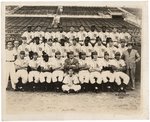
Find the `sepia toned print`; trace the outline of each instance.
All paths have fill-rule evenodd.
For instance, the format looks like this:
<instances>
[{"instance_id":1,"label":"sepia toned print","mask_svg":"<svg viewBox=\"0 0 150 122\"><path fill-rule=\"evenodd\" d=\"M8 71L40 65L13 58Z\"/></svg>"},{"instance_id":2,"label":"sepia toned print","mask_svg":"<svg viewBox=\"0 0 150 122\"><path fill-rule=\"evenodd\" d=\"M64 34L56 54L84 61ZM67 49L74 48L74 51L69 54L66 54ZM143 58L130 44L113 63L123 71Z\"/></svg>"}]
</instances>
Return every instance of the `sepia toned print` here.
<instances>
[{"instance_id":1,"label":"sepia toned print","mask_svg":"<svg viewBox=\"0 0 150 122\"><path fill-rule=\"evenodd\" d=\"M122 4L118 5L110 5L106 6L99 4L95 5L89 4L85 6L62 2L62 5L44 4L32 4L32 5L20 3L12 4L4 4L4 21L5 27L4 41L5 49L3 49L4 55L3 59L4 59L3 67L4 71L3 80L3 116L4 120L31 120L69 119L148 119L148 110L143 110L143 104L147 105L147 100L145 101L143 89L146 83L142 80L143 76L142 71L142 66L145 67L143 57L144 48L142 33L145 26L142 25L144 19L143 18L144 4L138 7L127 7L131 4L129 1L126 7ZM145 70L145 74L149 71Z\"/></svg>"}]
</instances>

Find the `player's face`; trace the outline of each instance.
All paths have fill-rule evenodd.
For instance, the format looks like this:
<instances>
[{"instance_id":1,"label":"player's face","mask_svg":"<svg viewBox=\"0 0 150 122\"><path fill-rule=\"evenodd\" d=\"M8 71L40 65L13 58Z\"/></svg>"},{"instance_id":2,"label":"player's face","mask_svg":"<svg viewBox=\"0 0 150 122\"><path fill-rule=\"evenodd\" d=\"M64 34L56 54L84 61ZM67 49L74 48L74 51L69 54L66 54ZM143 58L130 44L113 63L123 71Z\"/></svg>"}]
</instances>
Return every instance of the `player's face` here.
<instances>
[{"instance_id":1,"label":"player's face","mask_svg":"<svg viewBox=\"0 0 150 122\"><path fill-rule=\"evenodd\" d=\"M19 41L15 41L14 43L14 47L18 47L19 45Z\"/></svg>"},{"instance_id":2,"label":"player's face","mask_svg":"<svg viewBox=\"0 0 150 122\"><path fill-rule=\"evenodd\" d=\"M27 30L29 32L31 32L31 27L28 27Z\"/></svg>"},{"instance_id":3,"label":"player's face","mask_svg":"<svg viewBox=\"0 0 150 122\"><path fill-rule=\"evenodd\" d=\"M124 32L125 34L126 30L125 27L124 29L123 27L122 32Z\"/></svg>"},{"instance_id":4,"label":"player's face","mask_svg":"<svg viewBox=\"0 0 150 122\"><path fill-rule=\"evenodd\" d=\"M101 41L96 42L98 43L98 46L101 46Z\"/></svg>"},{"instance_id":5,"label":"player's face","mask_svg":"<svg viewBox=\"0 0 150 122\"><path fill-rule=\"evenodd\" d=\"M76 40L73 40L73 45L76 45Z\"/></svg>"},{"instance_id":6,"label":"player's face","mask_svg":"<svg viewBox=\"0 0 150 122\"><path fill-rule=\"evenodd\" d=\"M24 59L25 55L26 54L20 54L20 59Z\"/></svg>"},{"instance_id":7,"label":"player's face","mask_svg":"<svg viewBox=\"0 0 150 122\"><path fill-rule=\"evenodd\" d=\"M62 32L63 32L63 28L60 28L59 31Z\"/></svg>"},{"instance_id":8,"label":"player's face","mask_svg":"<svg viewBox=\"0 0 150 122\"><path fill-rule=\"evenodd\" d=\"M115 57L118 61L120 59L120 55L116 55Z\"/></svg>"},{"instance_id":9,"label":"player's face","mask_svg":"<svg viewBox=\"0 0 150 122\"><path fill-rule=\"evenodd\" d=\"M80 27L80 31L84 31L84 27L82 27L84 26Z\"/></svg>"},{"instance_id":10,"label":"player's face","mask_svg":"<svg viewBox=\"0 0 150 122\"><path fill-rule=\"evenodd\" d=\"M69 54L69 58L72 59L73 59L74 55L73 54Z\"/></svg>"},{"instance_id":11,"label":"player's face","mask_svg":"<svg viewBox=\"0 0 150 122\"><path fill-rule=\"evenodd\" d=\"M56 54L56 58L59 59L61 58L61 55L60 54Z\"/></svg>"},{"instance_id":12,"label":"player's face","mask_svg":"<svg viewBox=\"0 0 150 122\"><path fill-rule=\"evenodd\" d=\"M102 29L102 32L106 32L106 28L104 26Z\"/></svg>"},{"instance_id":13,"label":"player's face","mask_svg":"<svg viewBox=\"0 0 150 122\"><path fill-rule=\"evenodd\" d=\"M124 47L125 46L125 42L121 42L121 47Z\"/></svg>"},{"instance_id":14,"label":"player's face","mask_svg":"<svg viewBox=\"0 0 150 122\"><path fill-rule=\"evenodd\" d=\"M50 46L52 46L52 41L48 41L47 44Z\"/></svg>"},{"instance_id":15,"label":"player's face","mask_svg":"<svg viewBox=\"0 0 150 122\"><path fill-rule=\"evenodd\" d=\"M86 59L86 55L82 55L81 57L84 61Z\"/></svg>"},{"instance_id":16,"label":"player's face","mask_svg":"<svg viewBox=\"0 0 150 122\"><path fill-rule=\"evenodd\" d=\"M114 27L113 32L116 33L117 31L116 27L115 29Z\"/></svg>"},{"instance_id":17,"label":"player's face","mask_svg":"<svg viewBox=\"0 0 150 122\"><path fill-rule=\"evenodd\" d=\"M39 55L34 54L33 57L34 60L37 60L38 56Z\"/></svg>"},{"instance_id":18,"label":"player's face","mask_svg":"<svg viewBox=\"0 0 150 122\"><path fill-rule=\"evenodd\" d=\"M110 42L109 43L110 48L112 45L113 47L113 42L112 41Z\"/></svg>"},{"instance_id":19,"label":"player's face","mask_svg":"<svg viewBox=\"0 0 150 122\"><path fill-rule=\"evenodd\" d=\"M14 46L13 45L12 42L8 42L7 44L7 48L10 49Z\"/></svg>"},{"instance_id":20,"label":"player's face","mask_svg":"<svg viewBox=\"0 0 150 122\"><path fill-rule=\"evenodd\" d=\"M132 49L132 45L130 45L129 44L128 49Z\"/></svg>"},{"instance_id":21,"label":"player's face","mask_svg":"<svg viewBox=\"0 0 150 122\"><path fill-rule=\"evenodd\" d=\"M70 31L73 32L74 30L73 26L72 28L71 26Z\"/></svg>"},{"instance_id":22,"label":"player's face","mask_svg":"<svg viewBox=\"0 0 150 122\"><path fill-rule=\"evenodd\" d=\"M93 55L93 59L97 59L99 57L97 55Z\"/></svg>"},{"instance_id":23,"label":"player's face","mask_svg":"<svg viewBox=\"0 0 150 122\"><path fill-rule=\"evenodd\" d=\"M71 68L68 72L70 77L71 76L73 75L73 70Z\"/></svg>"},{"instance_id":24,"label":"player's face","mask_svg":"<svg viewBox=\"0 0 150 122\"><path fill-rule=\"evenodd\" d=\"M104 59L109 60L109 55L105 55L104 58Z\"/></svg>"},{"instance_id":25,"label":"player's face","mask_svg":"<svg viewBox=\"0 0 150 122\"><path fill-rule=\"evenodd\" d=\"M95 27L91 27L91 30L92 32L95 31Z\"/></svg>"}]
</instances>

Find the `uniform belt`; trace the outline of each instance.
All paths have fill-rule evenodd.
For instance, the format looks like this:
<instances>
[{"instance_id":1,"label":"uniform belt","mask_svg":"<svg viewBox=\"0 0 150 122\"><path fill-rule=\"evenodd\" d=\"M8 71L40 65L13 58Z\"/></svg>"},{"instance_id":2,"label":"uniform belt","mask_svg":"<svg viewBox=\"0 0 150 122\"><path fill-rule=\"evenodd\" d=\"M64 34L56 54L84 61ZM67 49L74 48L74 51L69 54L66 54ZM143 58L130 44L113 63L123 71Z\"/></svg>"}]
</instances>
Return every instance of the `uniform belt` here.
<instances>
[{"instance_id":1,"label":"uniform belt","mask_svg":"<svg viewBox=\"0 0 150 122\"><path fill-rule=\"evenodd\" d=\"M100 58L104 58L102 57L97 57Z\"/></svg>"},{"instance_id":2,"label":"uniform belt","mask_svg":"<svg viewBox=\"0 0 150 122\"><path fill-rule=\"evenodd\" d=\"M14 60L9 60L11 61L7 60L5 61L8 62L14 62Z\"/></svg>"}]
</instances>

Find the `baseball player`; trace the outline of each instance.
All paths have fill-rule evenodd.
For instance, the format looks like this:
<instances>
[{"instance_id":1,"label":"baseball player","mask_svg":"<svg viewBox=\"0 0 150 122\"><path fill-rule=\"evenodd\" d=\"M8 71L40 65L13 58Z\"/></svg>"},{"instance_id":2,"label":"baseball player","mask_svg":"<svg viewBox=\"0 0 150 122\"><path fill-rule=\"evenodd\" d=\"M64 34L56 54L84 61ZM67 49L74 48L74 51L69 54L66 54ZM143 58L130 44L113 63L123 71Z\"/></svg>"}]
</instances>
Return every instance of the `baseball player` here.
<instances>
[{"instance_id":1,"label":"baseball player","mask_svg":"<svg viewBox=\"0 0 150 122\"><path fill-rule=\"evenodd\" d=\"M14 62L16 71L16 77L15 84L19 83L19 78L21 78L21 82L20 80L21 84L24 84L22 86L23 88L21 89L24 89L26 82L27 84L28 76L27 68L28 66L28 62L25 58L25 52L23 51L21 51L19 57L20 58L16 58L18 59ZM21 88L20 86L19 90Z\"/></svg>"},{"instance_id":2,"label":"baseball player","mask_svg":"<svg viewBox=\"0 0 150 122\"><path fill-rule=\"evenodd\" d=\"M120 34L120 39L125 39L126 43L127 44L130 40L131 42L131 36L127 31L127 27L125 26L122 27L122 32Z\"/></svg>"},{"instance_id":3,"label":"baseball player","mask_svg":"<svg viewBox=\"0 0 150 122\"><path fill-rule=\"evenodd\" d=\"M117 48L113 45L113 41L110 37L109 39L106 50L107 52L108 54L109 52L109 57L110 59L114 59L115 55L115 53L117 50Z\"/></svg>"},{"instance_id":4,"label":"baseball player","mask_svg":"<svg viewBox=\"0 0 150 122\"><path fill-rule=\"evenodd\" d=\"M25 57L28 57L29 53L29 50L30 48L26 41L22 41L22 43L23 44L19 45L18 50L18 52L24 51L25 53Z\"/></svg>"},{"instance_id":5,"label":"baseball player","mask_svg":"<svg viewBox=\"0 0 150 122\"><path fill-rule=\"evenodd\" d=\"M93 48L88 37L87 37L84 42L84 44L85 45L81 46L81 52L86 52L86 56L90 58L91 57L91 53L93 49Z\"/></svg>"},{"instance_id":6,"label":"baseball player","mask_svg":"<svg viewBox=\"0 0 150 122\"><path fill-rule=\"evenodd\" d=\"M13 51L13 42L12 41L8 41L6 45L6 53L5 51L6 55L6 60L5 64L6 68L6 70L5 74L6 72L5 76L6 80L5 78L6 83L5 86L6 84L5 88L7 88L9 80L9 78L10 76L12 88L15 90L16 89L15 82L16 78L15 80L15 69L14 62L16 58L15 58L17 54L16 53L14 49Z\"/></svg>"},{"instance_id":7,"label":"baseball player","mask_svg":"<svg viewBox=\"0 0 150 122\"><path fill-rule=\"evenodd\" d=\"M20 45L20 41L19 40L15 40L14 43L14 48L12 48L16 51L17 57L19 57L19 53L20 53L18 49L19 45Z\"/></svg>"},{"instance_id":8,"label":"baseball player","mask_svg":"<svg viewBox=\"0 0 150 122\"><path fill-rule=\"evenodd\" d=\"M117 32L117 28L113 28L111 33L109 35L112 40L113 40L114 44L114 45L118 47L119 42L120 38L120 33Z\"/></svg>"},{"instance_id":9,"label":"baseball player","mask_svg":"<svg viewBox=\"0 0 150 122\"><path fill-rule=\"evenodd\" d=\"M24 38L24 39L27 43L28 44L31 42L34 36L34 33L32 32L32 28L33 27L29 26L27 27L27 31L24 32L21 37Z\"/></svg>"},{"instance_id":10,"label":"baseball player","mask_svg":"<svg viewBox=\"0 0 150 122\"><path fill-rule=\"evenodd\" d=\"M125 64L124 60L123 60L119 57L122 55L118 52L115 53L115 59L111 62L114 62L112 64L113 72L114 70L113 74L115 78L115 81L119 87L119 91L125 91L125 89L129 82L129 78L130 79L128 75L124 73L126 68L126 64Z\"/></svg>"},{"instance_id":11,"label":"baseball player","mask_svg":"<svg viewBox=\"0 0 150 122\"><path fill-rule=\"evenodd\" d=\"M37 26L36 29L35 33L34 31L33 33L33 37L39 37L40 41L41 43L41 41L45 34L44 35L44 31L40 30L42 29L41 26Z\"/></svg>"},{"instance_id":12,"label":"baseball player","mask_svg":"<svg viewBox=\"0 0 150 122\"><path fill-rule=\"evenodd\" d=\"M40 59L38 59L38 53L34 52L36 53L33 53L33 59L29 61L29 69L30 69L28 77L29 78L29 82L32 88L35 89L36 88L34 84L35 82L36 84L39 83L40 77L39 67L40 65Z\"/></svg>"},{"instance_id":13,"label":"baseball player","mask_svg":"<svg viewBox=\"0 0 150 122\"><path fill-rule=\"evenodd\" d=\"M109 32L108 34L106 26L102 26L102 30L99 34L98 36L101 38L103 44L106 44L106 39L110 37Z\"/></svg>"},{"instance_id":14,"label":"baseball player","mask_svg":"<svg viewBox=\"0 0 150 122\"><path fill-rule=\"evenodd\" d=\"M74 53L74 55L77 59L79 56L79 52L81 52L81 47L79 43L77 43L76 39L73 39L72 41L72 45L69 46L69 51L73 51Z\"/></svg>"},{"instance_id":15,"label":"baseball player","mask_svg":"<svg viewBox=\"0 0 150 122\"><path fill-rule=\"evenodd\" d=\"M57 88L55 89L60 89L60 87L62 84L62 83L64 76L64 71L63 70L64 66L63 65L64 63L61 57L61 52L57 51L55 54L55 58L53 58L52 62L53 60L52 68L53 72L52 73L52 80L55 86L53 86Z\"/></svg>"},{"instance_id":16,"label":"baseball player","mask_svg":"<svg viewBox=\"0 0 150 122\"><path fill-rule=\"evenodd\" d=\"M75 28L74 27L70 27L70 30L67 34L67 38L69 39L69 43L73 44L72 43L72 40L76 38L77 37L77 33L75 32Z\"/></svg>"},{"instance_id":17,"label":"baseball player","mask_svg":"<svg viewBox=\"0 0 150 122\"><path fill-rule=\"evenodd\" d=\"M125 39L120 39L120 45L117 50L118 53L119 51L122 57L123 52L124 52L128 49L125 43L126 43Z\"/></svg>"},{"instance_id":18,"label":"baseball player","mask_svg":"<svg viewBox=\"0 0 150 122\"><path fill-rule=\"evenodd\" d=\"M137 50L133 49L132 43L128 43L127 45L128 49L123 53L123 56L122 56L125 61L125 62L127 66L127 71L128 77L129 75L132 82L132 86L131 89L134 90L135 88L135 75L136 67L136 63L140 61L140 56Z\"/></svg>"},{"instance_id":19,"label":"baseball player","mask_svg":"<svg viewBox=\"0 0 150 122\"><path fill-rule=\"evenodd\" d=\"M67 58L64 63L64 68L65 72L69 70L71 68L76 72L74 73L78 72L79 64L78 60L74 57L74 52L70 51L69 53L68 51Z\"/></svg>"},{"instance_id":20,"label":"baseball player","mask_svg":"<svg viewBox=\"0 0 150 122\"><path fill-rule=\"evenodd\" d=\"M106 52L106 48L102 43L102 42L101 38L97 38L96 41L96 43L93 49L93 53L95 50L98 54L98 58L103 58L104 56L104 52Z\"/></svg>"},{"instance_id":21,"label":"baseball player","mask_svg":"<svg viewBox=\"0 0 150 122\"><path fill-rule=\"evenodd\" d=\"M51 88L51 83L50 85L52 78L52 74L51 61L49 60L49 56L46 54L44 54L43 57L43 59L40 63L41 72L40 73L40 84L41 82L40 87L44 90L51 89L50 86Z\"/></svg>"},{"instance_id":22,"label":"baseball player","mask_svg":"<svg viewBox=\"0 0 150 122\"><path fill-rule=\"evenodd\" d=\"M79 44L82 46L84 43L84 41L87 36L87 32L86 32L84 27L81 25L79 29L81 30L77 33L77 37L79 38Z\"/></svg>"},{"instance_id":23,"label":"baseball player","mask_svg":"<svg viewBox=\"0 0 150 122\"><path fill-rule=\"evenodd\" d=\"M85 52L81 52L80 55L81 57L79 61L79 73L78 73L80 84L81 82L82 89L85 90L83 91L88 90L88 86L90 78L89 75L90 77L89 68L89 64L87 59L86 58L86 53Z\"/></svg>"},{"instance_id":24,"label":"baseball player","mask_svg":"<svg viewBox=\"0 0 150 122\"><path fill-rule=\"evenodd\" d=\"M70 68L67 75L65 77L63 81L64 85L62 85L62 89L63 91L68 93L72 92L76 92L77 93L81 88L80 84L79 86L79 81L77 75L76 77L76 73L75 75L74 72L72 68Z\"/></svg>"},{"instance_id":25,"label":"baseball player","mask_svg":"<svg viewBox=\"0 0 150 122\"><path fill-rule=\"evenodd\" d=\"M90 68L89 70L90 74L90 82L91 84L94 88L94 90L98 90L98 87L102 82L101 74L100 73L102 68L101 63L102 62L98 59L98 55L97 52L92 52L91 55L92 58L89 64Z\"/></svg>"},{"instance_id":26,"label":"baseball player","mask_svg":"<svg viewBox=\"0 0 150 122\"><path fill-rule=\"evenodd\" d=\"M93 25L92 24L91 29L88 33L88 37L90 37L90 42L93 46L96 42L96 38L98 37L98 33L97 33L95 25Z\"/></svg>"},{"instance_id":27,"label":"baseball player","mask_svg":"<svg viewBox=\"0 0 150 122\"><path fill-rule=\"evenodd\" d=\"M102 69L101 76L103 81L102 86L102 90L105 91L106 89L107 88L112 89L111 86L112 83L114 83L114 79L115 79L113 74L112 71L113 73L112 66L112 60L109 59L109 53L105 52L104 55L104 59L100 62L102 62Z\"/></svg>"}]
</instances>

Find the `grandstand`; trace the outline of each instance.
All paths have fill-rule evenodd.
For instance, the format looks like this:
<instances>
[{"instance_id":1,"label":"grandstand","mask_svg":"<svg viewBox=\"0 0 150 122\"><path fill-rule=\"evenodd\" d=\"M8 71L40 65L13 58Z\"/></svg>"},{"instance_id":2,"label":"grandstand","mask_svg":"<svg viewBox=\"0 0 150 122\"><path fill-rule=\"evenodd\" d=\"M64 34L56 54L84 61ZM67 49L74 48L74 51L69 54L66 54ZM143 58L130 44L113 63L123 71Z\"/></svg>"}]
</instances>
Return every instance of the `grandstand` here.
<instances>
[{"instance_id":1,"label":"grandstand","mask_svg":"<svg viewBox=\"0 0 150 122\"><path fill-rule=\"evenodd\" d=\"M64 31L68 31L71 26L75 27L76 31L78 31L80 25L82 25L85 27L86 31L89 31L91 25L96 25L96 29L97 31L101 31L101 26L106 26L108 30L108 32L111 28L115 27L119 29L120 31L122 26L126 26L129 30L135 31L139 30L139 27L124 20L123 16L122 15L123 11L120 9L116 7L106 7L108 6L102 7L97 7L69 6L62 6L62 10L60 15L59 8L61 6L7 6L6 9L7 9L6 16L6 36L7 40L8 40L10 36L17 37L23 33L26 29L28 25L32 25L32 30L34 31L36 30L36 26L40 25L42 31L46 31L46 28L52 28L53 30L52 25L51 25L55 17L59 16L60 17L60 21L58 24L62 26L63 26ZM111 13L117 13L116 16ZM14 35L19 35L17 36L12 36ZM119 15L117 14L120 13Z\"/></svg>"}]
</instances>

